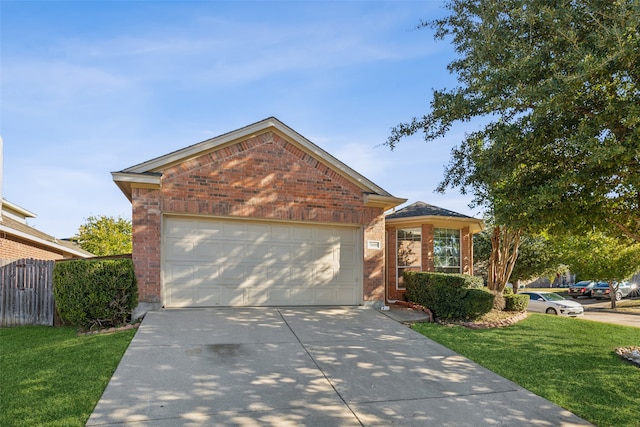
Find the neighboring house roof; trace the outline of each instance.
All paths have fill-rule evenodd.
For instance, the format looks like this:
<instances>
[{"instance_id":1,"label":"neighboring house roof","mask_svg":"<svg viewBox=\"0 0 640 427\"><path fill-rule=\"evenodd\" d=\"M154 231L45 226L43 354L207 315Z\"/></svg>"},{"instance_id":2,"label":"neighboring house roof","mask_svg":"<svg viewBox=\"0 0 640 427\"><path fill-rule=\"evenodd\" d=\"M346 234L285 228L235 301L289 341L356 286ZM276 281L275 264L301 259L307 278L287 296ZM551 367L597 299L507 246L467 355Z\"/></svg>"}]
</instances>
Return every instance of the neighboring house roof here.
<instances>
[{"instance_id":1,"label":"neighboring house roof","mask_svg":"<svg viewBox=\"0 0 640 427\"><path fill-rule=\"evenodd\" d=\"M1 209L0 214L0 223L3 217L7 217L8 216L18 220L26 223L26 218L35 218L37 215L5 199L2 199Z\"/></svg>"},{"instance_id":2,"label":"neighboring house roof","mask_svg":"<svg viewBox=\"0 0 640 427\"><path fill-rule=\"evenodd\" d=\"M405 202L406 199L396 198L292 129L274 117L271 117L231 132L201 142L128 168L118 172L112 172L113 179L125 195L131 200L132 187L153 188L160 188L163 170L169 167L237 143L245 139L269 132L275 132L314 158L320 161L361 188L365 194L365 204L369 206L381 207L389 209Z\"/></svg>"},{"instance_id":3,"label":"neighboring house roof","mask_svg":"<svg viewBox=\"0 0 640 427\"><path fill-rule=\"evenodd\" d=\"M471 233L476 233L485 228L482 220L465 215L456 212L418 201L390 214L385 217L386 221L390 223L398 222L417 221L453 221L467 223L470 227Z\"/></svg>"},{"instance_id":4,"label":"neighboring house roof","mask_svg":"<svg viewBox=\"0 0 640 427\"><path fill-rule=\"evenodd\" d=\"M36 215L4 199L2 201L2 213L0 216L0 232L2 232L32 243L50 248L54 252L61 252L63 256L87 258L95 255L82 249L72 242L57 239L26 224L26 218L34 218Z\"/></svg>"}]
</instances>

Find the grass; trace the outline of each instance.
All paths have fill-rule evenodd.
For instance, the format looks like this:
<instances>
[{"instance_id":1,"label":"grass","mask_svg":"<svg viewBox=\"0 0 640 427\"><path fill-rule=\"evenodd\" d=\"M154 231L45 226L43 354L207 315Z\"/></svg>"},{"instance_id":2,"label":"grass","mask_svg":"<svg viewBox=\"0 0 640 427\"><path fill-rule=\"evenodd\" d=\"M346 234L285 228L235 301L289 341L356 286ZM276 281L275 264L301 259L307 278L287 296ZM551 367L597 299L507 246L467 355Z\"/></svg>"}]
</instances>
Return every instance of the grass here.
<instances>
[{"instance_id":1,"label":"grass","mask_svg":"<svg viewBox=\"0 0 640 427\"><path fill-rule=\"evenodd\" d=\"M615 348L640 344L640 329L571 318L531 314L528 318L510 327L474 330L459 326L447 326L425 323L413 325L415 330L461 354L502 376L547 399L600 427L640 427L640 403L638 392L640 381L640 368L618 357L614 352Z\"/></svg>"},{"instance_id":2,"label":"grass","mask_svg":"<svg viewBox=\"0 0 640 427\"><path fill-rule=\"evenodd\" d=\"M0 328L0 363L1 367L0 382L0 425L4 427L13 426L84 426L134 335L134 330L114 333L85 336L77 336L75 328L31 327Z\"/></svg>"}]
</instances>

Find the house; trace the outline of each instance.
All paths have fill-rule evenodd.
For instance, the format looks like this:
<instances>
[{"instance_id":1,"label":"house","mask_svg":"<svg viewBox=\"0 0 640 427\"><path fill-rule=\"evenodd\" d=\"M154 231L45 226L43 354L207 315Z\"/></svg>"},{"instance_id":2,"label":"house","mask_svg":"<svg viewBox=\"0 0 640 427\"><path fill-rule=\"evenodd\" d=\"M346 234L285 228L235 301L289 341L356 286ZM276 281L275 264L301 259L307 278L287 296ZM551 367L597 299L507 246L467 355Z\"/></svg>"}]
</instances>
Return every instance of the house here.
<instances>
[{"instance_id":1,"label":"house","mask_svg":"<svg viewBox=\"0 0 640 427\"><path fill-rule=\"evenodd\" d=\"M385 225L387 236L387 300L401 299L405 289L401 274L405 271L423 271L464 274L473 275L473 235L483 230L484 225L481 220L421 202L416 202L386 216Z\"/></svg>"},{"instance_id":2,"label":"house","mask_svg":"<svg viewBox=\"0 0 640 427\"><path fill-rule=\"evenodd\" d=\"M384 267L389 258L387 238L391 232L387 222L398 229L405 226L402 220L384 216L386 212L404 203L406 199L395 197L273 117L111 174L113 179L132 204L133 254L142 311L162 307L346 305L384 306L388 275ZM441 215L431 228L425 228L424 237L444 224L447 231L460 226L461 248L467 255L459 270L470 273L470 235L480 221L460 216L454 221ZM436 215L421 215L408 222L412 227L424 220L433 220ZM400 290L394 283L394 297ZM391 247L396 250L395 237Z\"/></svg>"},{"instance_id":3,"label":"house","mask_svg":"<svg viewBox=\"0 0 640 427\"><path fill-rule=\"evenodd\" d=\"M16 259L29 258L44 260L50 260L84 258L92 257L93 255L68 241L58 239L27 225L27 219L37 216L26 209L1 198L0 209L0 259L7 259L12 260Z\"/></svg>"}]
</instances>

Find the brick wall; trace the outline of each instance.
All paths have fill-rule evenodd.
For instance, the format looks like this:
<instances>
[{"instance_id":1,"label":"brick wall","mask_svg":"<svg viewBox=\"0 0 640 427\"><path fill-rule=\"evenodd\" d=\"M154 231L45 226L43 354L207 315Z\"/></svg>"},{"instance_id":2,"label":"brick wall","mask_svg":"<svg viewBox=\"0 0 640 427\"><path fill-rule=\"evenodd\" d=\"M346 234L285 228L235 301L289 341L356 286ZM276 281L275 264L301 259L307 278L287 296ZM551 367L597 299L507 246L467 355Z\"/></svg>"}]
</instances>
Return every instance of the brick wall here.
<instances>
[{"instance_id":1,"label":"brick wall","mask_svg":"<svg viewBox=\"0 0 640 427\"><path fill-rule=\"evenodd\" d=\"M386 228L387 240L387 270L388 298L392 300L402 300L405 290L401 289L397 289L396 248L397 228L391 225ZM421 270L426 272L435 271L434 250L434 225L426 223L420 225L422 234L422 263ZM468 226L461 229L461 270L463 274L473 274L473 246L472 235ZM414 224L406 228L412 228L418 226Z\"/></svg>"},{"instance_id":2,"label":"brick wall","mask_svg":"<svg viewBox=\"0 0 640 427\"><path fill-rule=\"evenodd\" d=\"M382 208L371 208L363 206L363 192L359 187L275 133L267 132L236 144L204 154L163 170L161 190L136 189L132 192L133 206L133 255L140 292L140 302L161 303L161 218L163 213L222 216L362 225L364 230L364 301L382 301L384 297L384 218ZM366 249L366 240L380 240L383 247L378 251Z\"/></svg>"},{"instance_id":3,"label":"brick wall","mask_svg":"<svg viewBox=\"0 0 640 427\"><path fill-rule=\"evenodd\" d=\"M10 235L2 235L0 238L0 258L7 259L13 259L30 258L42 260L56 260L65 258L61 252L54 252L43 246L35 245Z\"/></svg>"},{"instance_id":4,"label":"brick wall","mask_svg":"<svg viewBox=\"0 0 640 427\"><path fill-rule=\"evenodd\" d=\"M160 255L161 241L161 212L159 208L160 200L160 191L147 189L134 188L132 192L132 242L133 246L132 259L134 263L140 302L155 303L160 303L160 285L161 263Z\"/></svg>"}]
</instances>

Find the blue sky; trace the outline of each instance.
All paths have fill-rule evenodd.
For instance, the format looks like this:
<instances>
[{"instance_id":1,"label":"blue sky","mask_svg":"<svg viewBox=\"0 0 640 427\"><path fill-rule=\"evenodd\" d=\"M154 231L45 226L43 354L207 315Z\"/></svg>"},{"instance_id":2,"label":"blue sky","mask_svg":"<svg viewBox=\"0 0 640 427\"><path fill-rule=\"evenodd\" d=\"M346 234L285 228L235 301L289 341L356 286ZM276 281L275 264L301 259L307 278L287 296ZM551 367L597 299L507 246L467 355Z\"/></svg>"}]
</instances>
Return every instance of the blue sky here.
<instances>
[{"instance_id":1,"label":"blue sky","mask_svg":"<svg viewBox=\"0 0 640 427\"><path fill-rule=\"evenodd\" d=\"M4 141L3 198L39 215L28 224L58 238L71 237L88 216L104 215L131 218L131 204L112 181L111 173L273 116L396 196L429 203L469 215L481 215L468 207L471 198L451 189L444 195L434 193L453 148L465 133L464 127L454 128L446 138L427 144L418 136L406 139L394 152L382 146L393 126L427 112L432 90L453 87L456 80L445 70L454 53L450 43L434 41L431 29L416 29L419 23L445 14L442 1L348 1L344 2L262 1L1 1L1 67L0 132Z\"/></svg>"}]
</instances>

